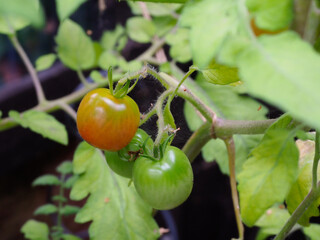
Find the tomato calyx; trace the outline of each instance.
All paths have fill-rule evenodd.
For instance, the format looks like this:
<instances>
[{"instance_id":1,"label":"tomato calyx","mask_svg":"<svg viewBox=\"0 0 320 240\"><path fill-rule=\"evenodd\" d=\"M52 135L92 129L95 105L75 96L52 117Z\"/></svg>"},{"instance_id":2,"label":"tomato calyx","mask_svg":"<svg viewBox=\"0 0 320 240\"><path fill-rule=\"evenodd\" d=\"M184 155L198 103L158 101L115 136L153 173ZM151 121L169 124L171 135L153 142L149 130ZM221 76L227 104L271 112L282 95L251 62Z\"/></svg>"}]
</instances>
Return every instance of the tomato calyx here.
<instances>
[{"instance_id":1,"label":"tomato calyx","mask_svg":"<svg viewBox=\"0 0 320 240\"><path fill-rule=\"evenodd\" d=\"M109 67L108 72L109 89L111 94L112 95L116 98L122 98L126 96L129 92L131 92L137 83L139 79L138 78L130 88L130 80L125 80L124 82L120 80L117 84L115 89L113 89L113 84L112 71L112 67Z\"/></svg>"}]
</instances>

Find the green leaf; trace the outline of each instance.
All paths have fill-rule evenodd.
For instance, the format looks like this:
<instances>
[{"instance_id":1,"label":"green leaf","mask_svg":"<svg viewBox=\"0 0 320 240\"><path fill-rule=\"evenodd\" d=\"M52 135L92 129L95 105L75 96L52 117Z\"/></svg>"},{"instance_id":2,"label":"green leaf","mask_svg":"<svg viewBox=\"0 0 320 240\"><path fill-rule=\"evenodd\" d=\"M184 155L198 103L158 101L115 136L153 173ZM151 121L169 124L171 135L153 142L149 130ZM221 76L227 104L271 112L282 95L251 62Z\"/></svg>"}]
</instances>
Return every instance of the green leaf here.
<instances>
[{"instance_id":1,"label":"green leaf","mask_svg":"<svg viewBox=\"0 0 320 240\"><path fill-rule=\"evenodd\" d=\"M259 28L274 31L278 30L283 29L289 26L293 18L293 0L284 0L280 1L276 0L246 0L246 4L250 12L255 18L255 22Z\"/></svg>"},{"instance_id":2,"label":"green leaf","mask_svg":"<svg viewBox=\"0 0 320 240\"><path fill-rule=\"evenodd\" d=\"M223 65L219 64L214 61L212 61L208 67L202 70L201 71L205 79L209 82L215 84L222 85L226 85L232 83L234 83L240 81L238 74L238 70L237 68L233 68Z\"/></svg>"},{"instance_id":3,"label":"green leaf","mask_svg":"<svg viewBox=\"0 0 320 240\"><path fill-rule=\"evenodd\" d=\"M9 111L9 115L12 119L23 127L28 128L33 131L41 135L45 138L49 138L51 140L55 141L64 145L68 145L68 137L66 129L64 125L59 122L52 116L44 112L33 110L29 110L21 114L15 111Z\"/></svg>"},{"instance_id":4,"label":"green leaf","mask_svg":"<svg viewBox=\"0 0 320 240\"><path fill-rule=\"evenodd\" d=\"M57 57L56 55L51 53L52 54L47 54L42 56L37 59L35 63L37 72L38 71L42 71L47 69L51 67L54 63Z\"/></svg>"},{"instance_id":5,"label":"green leaf","mask_svg":"<svg viewBox=\"0 0 320 240\"><path fill-rule=\"evenodd\" d=\"M66 180L65 184L65 188L69 189L70 188L72 187L77 180L79 176L78 175L74 175L70 177Z\"/></svg>"},{"instance_id":6,"label":"green leaf","mask_svg":"<svg viewBox=\"0 0 320 240\"><path fill-rule=\"evenodd\" d=\"M102 36L100 42L103 49L108 51L109 50L114 51L118 43L120 45L120 39L123 37L125 37L124 34L125 34L125 30L121 25L117 25L115 29L112 31L105 31ZM121 43L122 46L125 43ZM125 41L123 40L121 40L121 41Z\"/></svg>"},{"instance_id":7,"label":"green leaf","mask_svg":"<svg viewBox=\"0 0 320 240\"><path fill-rule=\"evenodd\" d=\"M82 239L76 236L69 234L63 234L62 237L63 240L82 240Z\"/></svg>"},{"instance_id":8,"label":"green leaf","mask_svg":"<svg viewBox=\"0 0 320 240\"><path fill-rule=\"evenodd\" d=\"M264 215L262 215L260 219L256 222L255 226L258 226L263 233L269 235L274 235L278 234L281 229L289 218L291 216L290 215L283 205L279 205L282 207L280 208L279 206L275 206L267 210Z\"/></svg>"},{"instance_id":9,"label":"green leaf","mask_svg":"<svg viewBox=\"0 0 320 240\"><path fill-rule=\"evenodd\" d=\"M155 26L157 35L158 37L162 37L169 33L169 32L177 23L177 19L174 18L170 16L165 15L167 16L163 16L155 17L153 18L153 22Z\"/></svg>"},{"instance_id":10,"label":"green leaf","mask_svg":"<svg viewBox=\"0 0 320 240\"><path fill-rule=\"evenodd\" d=\"M239 29L238 9L237 7L238 3L234 0L204 0L202 1L194 1L187 4L183 10L180 21L182 26L190 27L190 39L192 54L195 64L202 68L207 67L220 48L224 43L229 33L230 38L231 34L238 33Z\"/></svg>"},{"instance_id":11,"label":"green leaf","mask_svg":"<svg viewBox=\"0 0 320 240\"><path fill-rule=\"evenodd\" d=\"M152 210L138 195L133 186L128 187L128 180L117 175L112 172L107 165L104 157L101 151L84 142L79 145L76 151L73 162L74 166L74 172L81 175L73 187L71 193L71 199L76 200L81 200L89 196L85 205L76 216L76 222L82 223L92 221L89 230L90 239L101 239L105 240L112 239L156 239L159 235L159 231L155 221L151 216Z\"/></svg>"},{"instance_id":12,"label":"green leaf","mask_svg":"<svg viewBox=\"0 0 320 240\"><path fill-rule=\"evenodd\" d=\"M33 220L29 220L22 226L21 231L24 235L25 238L32 240L49 240L49 229L47 225L47 224Z\"/></svg>"},{"instance_id":13,"label":"green leaf","mask_svg":"<svg viewBox=\"0 0 320 240\"><path fill-rule=\"evenodd\" d=\"M287 207L291 215L294 211L304 199L310 191L312 184L312 168L315 149L315 143L312 141L305 141L297 140L296 143L300 151L299 168L299 173L298 178L291 188L291 189L286 199ZM309 219L314 216L318 216L320 215L318 207L320 204L320 198L316 199L299 219L298 223L304 226L309 226ZM320 170L318 167L318 179L320 176Z\"/></svg>"},{"instance_id":14,"label":"green leaf","mask_svg":"<svg viewBox=\"0 0 320 240\"><path fill-rule=\"evenodd\" d=\"M52 204L47 204L43 205L39 207L35 210L34 215L49 215L57 212L58 210L56 206Z\"/></svg>"},{"instance_id":15,"label":"green leaf","mask_svg":"<svg viewBox=\"0 0 320 240\"><path fill-rule=\"evenodd\" d=\"M320 65L320 57L313 49L310 45L302 41L298 35L292 32L285 32L280 34L272 36L264 35L260 37L258 43L250 46L242 52L238 59L240 76L247 86L248 92L254 96L262 99L288 112L295 118L301 120L310 125L316 127L320 128L320 113L317 107L320 103L320 96L317 91L320 87L320 82L317 80L320 75L320 68L316 67ZM301 58L301 62L296 60Z\"/></svg>"},{"instance_id":16,"label":"green leaf","mask_svg":"<svg viewBox=\"0 0 320 240\"><path fill-rule=\"evenodd\" d=\"M56 195L52 197L53 202L54 201L61 202L67 202L68 201L67 198L64 197L59 195Z\"/></svg>"},{"instance_id":17,"label":"green leaf","mask_svg":"<svg viewBox=\"0 0 320 240\"><path fill-rule=\"evenodd\" d=\"M62 21L69 17L72 13L76 11L78 7L86 1L87 0L56 0L57 10L58 16L60 21Z\"/></svg>"},{"instance_id":18,"label":"green leaf","mask_svg":"<svg viewBox=\"0 0 320 240\"><path fill-rule=\"evenodd\" d=\"M137 42L142 43L149 43L156 32L155 26L154 26L153 22L142 17L132 17L127 21L126 25L126 29L128 34L131 39Z\"/></svg>"},{"instance_id":19,"label":"green leaf","mask_svg":"<svg viewBox=\"0 0 320 240\"><path fill-rule=\"evenodd\" d=\"M95 70L93 70L92 72L91 70L90 77L94 82L98 83L105 82L107 81L107 77L103 76L99 71Z\"/></svg>"},{"instance_id":20,"label":"green leaf","mask_svg":"<svg viewBox=\"0 0 320 240\"><path fill-rule=\"evenodd\" d=\"M44 16L42 8L38 0L28 0L30 1L22 0L11 0L13 1L0 0L0 33L8 34L12 34L17 31L29 25L30 23L37 27L41 27L44 22Z\"/></svg>"},{"instance_id":21,"label":"green leaf","mask_svg":"<svg viewBox=\"0 0 320 240\"><path fill-rule=\"evenodd\" d=\"M239 183L238 187L240 198L240 207L242 219L245 224L252 227L258 219L264 214L266 210L275 204L283 202L289 191L291 186L296 180L298 172L298 164L299 152L293 139L294 135L290 131L283 129L270 129L272 130L267 130L260 144L251 152L251 157L244 163L242 172L238 176Z\"/></svg>"},{"instance_id":22,"label":"green leaf","mask_svg":"<svg viewBox=\"0 0 320 240\"><path fill-rule=\"evenodd\" d=\"M220 117L222 118L238 120L264 120L267 110L264 106L258 111L260 104L254 100L238 93L238 87L214 85L206 81L198 74L197 85L190 81L184 82L185 85ZM212 140L207 143L202 150L202 155L206 161L212 161L216 160L218 163L221 171L226 174L229 174L228 159L228 155L223 141L219 139L215 140ZM242 164L245 162L250 151L257 145L261 138L261 136L240 135L235 135L234 137L236 149L236 171L238 172L242 169ZM186 102L184 109L186 120L190 129L194 131L202 125L203 121L192 105Z\"/></svg>"},{"instance_id":23,"label":"green leaf","mask_svg":"<svg viewBox=\"0 0 320 240\"><path fill-rule=\"evenodd\" d=\"M117 56L111 51L104 51L101 55L99 59L98 64L102 69L107 70L110 66L114 67L119 66L119 62L120 62L122 58L121 56Z\"/></svg>"},{"instance_id":24,"label":"green leaf","mask_svg":"<svg viewBox=\"0 0 320 240\"><path fill-rule=\"evenodd\" d=\"M63 162L58 166L56 170L58 170L56 171L62 174L72 174L73 172L73 166L71 161L65 161Z\"/></svg>"},{"instance_id":25,"label":"green leaf","mask_svg":"<svg viewBox=\"0 0 320 240\"><path fill-rule=\"evenodd\" d=\"M0 111L0 119L1 119L3 114L1 110Z\"/></svg>"},{"instance_id":26,"label":"green leaf","mask_svg":"<svg viewBox=\"0 0 320 240\"><path fill-rule=\"evenodd\" d=\"M61 214L65 216L76 214L79 212L80 208L81 207L69 205L65 205L61 210Z\"/></svg>"},{"instance_id":27,"label":"green leaf","mask_svg":"<svg viewBox=\"0 0 320 240\"><path fill-rule=\"evenodd\" d=\"M57 49L58 55L60 59L65 65L74 70L83 70L91 68L95 62L95 52L94 48L93 43L83 30L78 24L74 22L69 19L65 19L61 24L58 30L58 33L55 39L57 44Z\"/></svg>"},{"instance_id":28,"label":"green leaf","mask_svg":"<svg viewBox=\"0 0 320 240\"><path fill-rule=\"evenodd\" d=\"M191 50L189 40L189 29L179 28L175 33L171 33L167 35L166 36L166 42L171 46L169 52L171 57L176 61L184 63L190 61L192 56L191 55Z\"/></svg>"},{"instance_id":29,"label":"green leaf","mask_svg":"<svg viewBox=\"0 0 320 240\"><path fill-rule=\"evenodd\" d=\"M59 180L57 176L51 174L47 174L42 176L41 176L37 178L33 181L32 186L36 186L51 185L60 185L61 183L61 181Z\"/></svg>"},{"instance_id":30,"label":"green leaf","mask_svg":"<svg viewBox=\"0 0 320 240\"><path fill-rule=\"evenodd\" d=\"M320 225L318 224L311 224L309 225L311 226L302 228L303 232L311 239L309 240L318 240L318 239L320 235Z\"/></svg>"},{"instance_id":31,"label":"green leaf","mask_svg":"<svg viewBox=\"0 0 320 240\"><path fill-rule=\"evenodd\" d=\"M170 15L180 8L181 8L181 4L174 4L177 3L184 3L188 0L158 0L152 1L143 1L148 3L145 4L147 8L150 13L150 15L155 16L166 16ZM138 2L127 1L132 11L135 15L142 15L142 11L143 11ZM159 2L163 2L160 5Z\"/></svg>"}]
</instances>

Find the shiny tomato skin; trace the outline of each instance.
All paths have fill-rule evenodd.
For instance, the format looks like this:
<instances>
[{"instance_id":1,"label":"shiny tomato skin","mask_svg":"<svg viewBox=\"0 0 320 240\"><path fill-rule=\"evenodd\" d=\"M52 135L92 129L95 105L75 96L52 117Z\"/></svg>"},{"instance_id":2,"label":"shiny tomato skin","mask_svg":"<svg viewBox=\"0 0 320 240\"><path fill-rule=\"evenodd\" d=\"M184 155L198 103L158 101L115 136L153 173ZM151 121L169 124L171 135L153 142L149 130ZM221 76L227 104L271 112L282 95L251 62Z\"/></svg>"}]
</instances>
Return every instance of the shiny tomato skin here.
<instances>
[{"instance_id":1,"label":"shiny tomato skin","mask_svg":"<svg viewBox=\"0 0 320 240\"><path fill-rule=\"evenodd\" d=\"M116 173L121 176L128 178L132 178L132 172L135 161L139 156L140 154L144 153L142 148L144 143L147 154L151 154L153 147L153 141L145 131L139 128L130 143L126 146L117 152L105 151L106 160L110 168Z\"/></svg>"},{"instance_id":2,"label":"shiny tomato skin","mask_svg":"<svg viewBox=\"0 0 320 240\"><path fill-rule=\"evenodd\" d=\"M134 136L138 128L140 119L140 114L139 109L135 101L128 96L121 98L116 98L110 93L109 89L103 88L98 88L87 93L82 100L77 111L77 127L80 134L83 139L93 146L104 150L117 151L126 146Z\"/></svg>"},{"instance_id":3,"label":"shiny tomato skin","mask_svg":"<svg viewBox=\"0 0 320 240\"><path fill-rule=\"evenodd\" d=\"M163 158L157 161L141 156L136 161L133 168L133 182L138 193L152 208L160 210L166 210L174 208L183 203L189 196L192 190L193 184L193 173L191 165L187 157L182 150L172 146L166 148Z\"/></svg>"}]
</instances>

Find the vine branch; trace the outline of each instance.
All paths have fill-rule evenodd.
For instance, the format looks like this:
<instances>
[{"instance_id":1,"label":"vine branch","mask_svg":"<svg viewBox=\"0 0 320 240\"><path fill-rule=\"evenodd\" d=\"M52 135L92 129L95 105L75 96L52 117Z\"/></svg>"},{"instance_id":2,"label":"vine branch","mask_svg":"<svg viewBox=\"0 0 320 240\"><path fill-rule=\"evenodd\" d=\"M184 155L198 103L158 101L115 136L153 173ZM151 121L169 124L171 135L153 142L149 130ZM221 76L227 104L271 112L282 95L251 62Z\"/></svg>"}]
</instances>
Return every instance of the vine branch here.
<instances>
[{"instance_id":1,"label":"vine branch","mask_svg":"<svg viewBox=\"0 0 320 240\"><path fill-rule=\"evenodd\" d=\"M15 33L8 35L11 42L21 58L25 65L30 75L32 81L35 88L38 102L39 106L40 105L45 102L46 102L46 99L39 79L35 69L27 55L20 43Z\"/></svg>"},{"instance_id":2,"label":"vine branch","mask_svg":"<svg viewBox=\"0 0 320 240\"><path fill-rule=\"evenodd\" d=\"M232 136L225 139L223 139L227 149L229 162L230 182L232 196L234 211L236 219L238 230L239 237L238 240L243 240L244 238L244 227L241 220L239 201L237 189L236 175L235 168L235 158L236 156L235 145L233 137Z\"/></svg>"}]
</instances>

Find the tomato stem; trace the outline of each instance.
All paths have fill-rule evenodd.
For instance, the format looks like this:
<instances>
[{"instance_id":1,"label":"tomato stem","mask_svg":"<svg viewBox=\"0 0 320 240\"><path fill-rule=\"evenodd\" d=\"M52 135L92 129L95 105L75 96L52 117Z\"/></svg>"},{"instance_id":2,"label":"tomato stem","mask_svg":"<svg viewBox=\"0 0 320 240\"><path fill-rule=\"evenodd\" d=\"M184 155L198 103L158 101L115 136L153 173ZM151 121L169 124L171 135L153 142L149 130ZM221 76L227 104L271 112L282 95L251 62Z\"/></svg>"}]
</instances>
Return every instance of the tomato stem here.
<instances>
[{"instance_id":1,"label":"tomato stem","mask_svg":"<svg viewBox=\"0 0 320 240\"><path fill-rule=\"evenodd\" d=\"M11 42L16 50L20 56L30 75L32 81L35 88L38 102L39 106L40 105L45 102L46 102L46 98L45 97L44 92L41 85L40 80L35 69L26 53L20 43L16 35L16 33L12 33L14 34L8 35Z\"/></svg>"},{"instance_id":2,"label":"tomato stem","mask_svg":"<svg viewBox=\"0 0 320 240\"><path fill-rule=\"evenodd\" d=\"M308 194L300 204L295 210L287 221L286 223L281 230L274 239L275 240L282 240L286 237L293 227L304 213L309 206L320 197L320 183L318 182L316 190L312 188Z\"/></svg>"},{"instance_id":3,"label":"tomato stem","mask_svg":"<svg viewBox=\"0 0 320 240\"><path fill-rule=\"evenodd\" d=\"M315 151L313 163L312 178L312 188L315 189L317 188L317 183L318 167L320 151L320 135L318 130L316 131L315 142Z\"/></svg>"},{"instance_id":4,"label":"tomato stem","mask_svg":"<svg viewBox=\"0 0 320 240\"><path fill-rule=\"evenodd\" d=\"M239 240L243 240L244 238L244 227L241 220L240 210L238 194L237 189L236 175L235 166L236 155L235 146L234 140L232 136L231 136L223 140L226 146L228 154L229 163L230 183L232 196L234 211L238 228Z\"/></svg>"}]
</instances>

